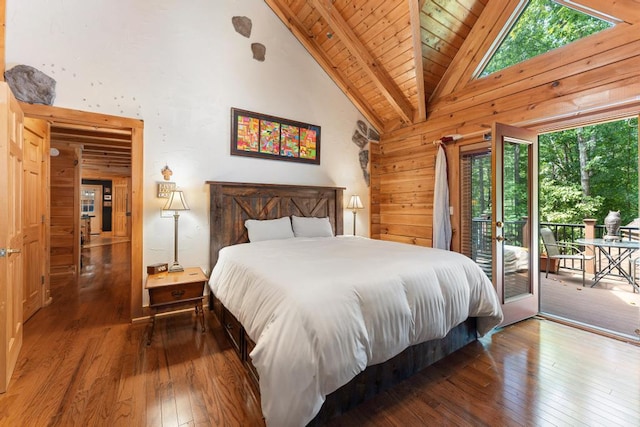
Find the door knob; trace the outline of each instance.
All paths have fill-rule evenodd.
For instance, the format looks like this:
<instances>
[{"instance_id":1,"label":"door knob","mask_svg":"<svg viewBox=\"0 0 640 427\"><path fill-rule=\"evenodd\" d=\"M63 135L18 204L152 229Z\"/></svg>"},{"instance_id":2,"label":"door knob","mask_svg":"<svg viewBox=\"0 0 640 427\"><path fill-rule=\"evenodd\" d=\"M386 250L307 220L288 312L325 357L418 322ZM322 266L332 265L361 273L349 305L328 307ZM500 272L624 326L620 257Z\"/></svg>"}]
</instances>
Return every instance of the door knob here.
<instances>
[{"instance_id":1,"label":"door knob","mask_svg":"<svg viewBox=\"0 0 640 427\"><path fill-rule=\"evenodd\" d=\"M14 249L10 248L4 249L6 248L0 248L0 257L4 257L14 253L19 253L22 251L19 249Z\"/></svg>"},{"instance_id":2,"label":"door knob","mask_svg":"<svg viewBox=\"0 0 640 427\"><path fill-rule=\"evenodd\" d=\"M497 236L496 239L496 241L501 242L507 239L504 238L506 237L501 236Z\"/></svg>"}]
</instances>

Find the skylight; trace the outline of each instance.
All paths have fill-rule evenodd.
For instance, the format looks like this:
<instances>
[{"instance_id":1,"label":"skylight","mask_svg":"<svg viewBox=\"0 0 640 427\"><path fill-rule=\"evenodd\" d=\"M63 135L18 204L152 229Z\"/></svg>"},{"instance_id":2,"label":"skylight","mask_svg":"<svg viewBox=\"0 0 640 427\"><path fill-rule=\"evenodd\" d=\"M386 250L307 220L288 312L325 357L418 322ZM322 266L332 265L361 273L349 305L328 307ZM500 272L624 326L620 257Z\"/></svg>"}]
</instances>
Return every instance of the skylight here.
<instances>
[{"instance_id":1,"label":"skylight","mask_svg":"<svg viewBox=\"0 0 640 427\"><path fill-rule=\"evenodd\" d=\"M479 77L483 77L536 56L565 45L613 26L613 23L579 11L551 0L530 0L528 4L489 61Z\"/></svg>"}]
</instances>

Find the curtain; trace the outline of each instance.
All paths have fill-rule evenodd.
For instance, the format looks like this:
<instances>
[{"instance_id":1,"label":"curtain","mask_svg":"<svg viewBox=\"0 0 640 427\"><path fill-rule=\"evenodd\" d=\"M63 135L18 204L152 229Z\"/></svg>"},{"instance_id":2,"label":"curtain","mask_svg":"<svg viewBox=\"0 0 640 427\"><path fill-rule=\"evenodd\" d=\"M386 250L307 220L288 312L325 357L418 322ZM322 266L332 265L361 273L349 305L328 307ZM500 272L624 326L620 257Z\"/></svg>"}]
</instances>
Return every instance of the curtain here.
<instances>
[{"instance_id":1,"label":"curtain","mask_svg":"<svg viewBox=\"0 0 640 427\"><path fill-rule=\"evenodd\" d=\"M436 162L434 194L433 229L433 247L448 250L450 250L452 232L451 227L449 205L449 194L447 172L447 164L445 151L443 145L439 144Z\"/></svg>"}]
</instances>

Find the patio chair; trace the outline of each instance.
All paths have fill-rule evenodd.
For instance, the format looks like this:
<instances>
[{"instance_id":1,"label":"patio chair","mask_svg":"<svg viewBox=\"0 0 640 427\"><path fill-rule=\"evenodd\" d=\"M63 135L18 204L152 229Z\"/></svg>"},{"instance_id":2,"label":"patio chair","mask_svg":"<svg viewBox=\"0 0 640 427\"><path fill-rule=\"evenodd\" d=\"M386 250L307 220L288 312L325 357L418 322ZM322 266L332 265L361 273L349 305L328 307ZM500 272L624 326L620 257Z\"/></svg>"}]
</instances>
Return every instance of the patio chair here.
<instances>
[{"instance_id":1,"label":"patio chair","mask_svg":"<svg viewBox=\"0 0 640 427\"><path fill-rule=\"evenodd\" d=\"M545 278L547 278L551 259L566 260L579 260L581 264L582 276L582 280L583 288L585 285L585 277L586 261L594 258L594 255L589 255L580 249L578 245L572 243L562 242L557 242L551 229L545 227L540 229L540 233L547 253L546 264L546 271Z\"/></svg>"}]
</instances>

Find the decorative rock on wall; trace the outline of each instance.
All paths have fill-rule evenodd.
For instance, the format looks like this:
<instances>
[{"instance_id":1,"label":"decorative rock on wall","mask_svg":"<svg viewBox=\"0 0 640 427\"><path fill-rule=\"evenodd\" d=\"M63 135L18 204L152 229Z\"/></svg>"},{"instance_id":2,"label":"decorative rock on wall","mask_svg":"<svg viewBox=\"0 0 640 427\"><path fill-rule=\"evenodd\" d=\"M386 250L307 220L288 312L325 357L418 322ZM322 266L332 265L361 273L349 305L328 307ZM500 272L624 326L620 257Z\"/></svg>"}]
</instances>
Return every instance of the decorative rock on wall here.
<instances>
[{"instance_id":1,"label":"decorative rock on wall","mask_svg":"<svg viewBox=\"0 0 640 427\"><path fill-rule=\"evenodd\" d=\"M374 128L370 127L362 120L358 120L356 124L357 126L352 137L352 142L360 148L359 155L359 160L365 181L368 187L370 184L370 174L368 170L369 156L369 150L365 148L369 142L373 142L378 143L380 139L379 133Z\"/></svg>"},{"instance_id":2,"label":"decorative rock on wall","mask_svg":"<svg viewBox=\"0 0 640 427\"><path fill-rule=\"evenodd\" d=\"M232 23L236 31L237 32L247 38L251 36L252 23L251 19L245 16L233 16L232 19Z\"/></svg>"},{"instance_id":3,"label":"decorative rock on wall","mask_svg":"<svg viewBox=\"0 0 640 427\"><path fill-rule=\"evenodd\" d=\"M253 43L252 42L251 47L253 54L253 59L262 62L265 60L266 48L263 44L259 43Z\"/></svg>"},{"instance_id":4,"label":"decorative rock on wall","mask_svg":"<svg viewBox=\"0 0 640 427\"><path fill-rule=\"evenodd\" d=\"M33 67L26 65L18 65L4 72L5 80L16 98L20 101L32 104L37 104L52 105L55 98L55 91L56 81L42 72Z\"/></svg>"},{"instance_id":5,"label":"decorative rock on wall","mask_svg":"<svg viewBox=\"0 0 640 427\"><path fill-rule=\"evenodd\" d=\"M232 19L232 23L236 32L242 35L247 38L249 38L251 34L252 27L252 23L251 19L245 16L233 16ZM262 62L265 60L266 51L266 47L260 43L252 43L251 46L252 53L255 60Z\"/></svg>"}]
</instances>

